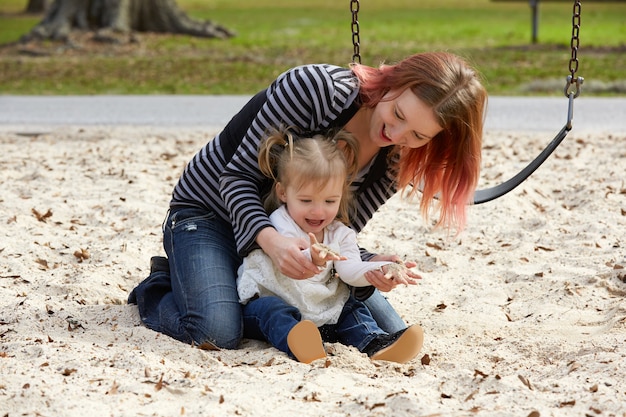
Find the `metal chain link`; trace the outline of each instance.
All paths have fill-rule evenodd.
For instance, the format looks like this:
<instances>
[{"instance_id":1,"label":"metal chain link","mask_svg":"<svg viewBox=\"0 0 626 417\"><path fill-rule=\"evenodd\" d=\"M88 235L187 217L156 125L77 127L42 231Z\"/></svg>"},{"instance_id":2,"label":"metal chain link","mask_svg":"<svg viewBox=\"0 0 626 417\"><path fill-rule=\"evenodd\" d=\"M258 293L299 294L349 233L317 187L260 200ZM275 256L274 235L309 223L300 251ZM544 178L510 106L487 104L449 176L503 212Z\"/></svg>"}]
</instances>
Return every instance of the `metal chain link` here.
<instances>
[{"instance_id":1,"label":"metal chain link","mask_svg":"<svg viewBox=\"0 0 626 417\"><path fill-rule=\"evenodd\" d=\"M577 54L580 43L579 37L581 21L581 0L575 0L573 6L572 29L572 35L570 44L571 48L571 57L569 63L569 70L570 74L567 78L567 83L564 92L566 97L570 96L572 85L575 85L575 89L573 93L575 98L579 96L581 88L584 78L575 76L579 66Z\"/></svg>"},{"instance_id":2,"label":"metal chain link","mask_svg":"<svg viewBox=\"0 0 626 417\"><path fill-rule=\"evenodd\" d=\"M575 85L574 98L579 96L581 88L584 78L575 76L579 66L577 54L580 43L579 37L581 21L581 11L582 9L581 0L575 0L573 6L572 29L572 35L570 43L571 49L571 57L569 63L569 68L570 74L567 78L567 83L564 91L566 97L569 97L572 85ZM360 46L360 31L358 17L358 13L360 9L360 5L359 0L350 0L350 8L352 16L351 26L352 34L352 40L354 51L352 58L353 63L361 63Z\"/></svg>"},{"instance_id":3,"label":"metal chain link","mask_svg":"<svg viewBox=\"0 0 626 417\"><path fill-rule=\"evenodd\" d=\"M359 0L351 0L350 5L352 16L351 28L352 32L352 41L354 49L352 60L355 63L361 63L360 46L360 36L359 29L358 14L360 7Z\"/></svg>"}]
</instances>

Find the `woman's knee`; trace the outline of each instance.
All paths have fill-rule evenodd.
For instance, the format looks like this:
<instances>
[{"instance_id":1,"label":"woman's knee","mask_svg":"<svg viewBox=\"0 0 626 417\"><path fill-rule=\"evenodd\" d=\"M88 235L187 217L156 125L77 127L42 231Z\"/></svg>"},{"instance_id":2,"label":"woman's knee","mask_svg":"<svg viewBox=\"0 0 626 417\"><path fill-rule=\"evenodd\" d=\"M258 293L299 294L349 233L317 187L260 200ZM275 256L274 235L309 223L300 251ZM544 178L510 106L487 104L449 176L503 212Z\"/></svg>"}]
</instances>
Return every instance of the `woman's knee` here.
<instances>
[{"instance_id":1,"label":"woman's knee","mask_svg":"<svg viewBox=\"0 0 626 417\"><path fill-rule=\"evenodd\" d=\"M200 346L209 344L218 348L233 349L237 348L243 336L243 326L240 319L238 323L233 322L229 325L224 325L224 323L218 323L214 320L208 319L204 323L192 322L187 322L184 327L190 338L193 344Z\"/></svg>"}]
</instances>

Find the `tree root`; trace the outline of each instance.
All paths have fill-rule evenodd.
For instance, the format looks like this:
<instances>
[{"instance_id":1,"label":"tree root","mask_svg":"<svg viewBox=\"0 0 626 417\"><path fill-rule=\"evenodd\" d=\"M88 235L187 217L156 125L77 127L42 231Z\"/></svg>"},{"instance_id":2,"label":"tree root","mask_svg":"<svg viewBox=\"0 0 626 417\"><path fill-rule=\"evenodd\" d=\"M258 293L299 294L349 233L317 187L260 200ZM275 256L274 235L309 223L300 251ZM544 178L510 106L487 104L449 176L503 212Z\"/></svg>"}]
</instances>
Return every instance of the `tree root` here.
<instances>
[{"instance_id":1,"label":"tree root","mask_svg":"<svg viewBox=\"0 0 626 417\"><path fill-rule=\"evenodd\" d=\"M55 0L50 6L41 22L28 33L22 37L21 42L27 42L37 40L48 40L67 41L72 30L93 31L104 36L103 40L111 41L119 38L110 36L111 33L127 34L133 32L148 32L181 34L199 37L225 39L236 35L226 28L210 21L202 21L191 18L177 6L174 0Z\"/></svg>"}]
</instances>

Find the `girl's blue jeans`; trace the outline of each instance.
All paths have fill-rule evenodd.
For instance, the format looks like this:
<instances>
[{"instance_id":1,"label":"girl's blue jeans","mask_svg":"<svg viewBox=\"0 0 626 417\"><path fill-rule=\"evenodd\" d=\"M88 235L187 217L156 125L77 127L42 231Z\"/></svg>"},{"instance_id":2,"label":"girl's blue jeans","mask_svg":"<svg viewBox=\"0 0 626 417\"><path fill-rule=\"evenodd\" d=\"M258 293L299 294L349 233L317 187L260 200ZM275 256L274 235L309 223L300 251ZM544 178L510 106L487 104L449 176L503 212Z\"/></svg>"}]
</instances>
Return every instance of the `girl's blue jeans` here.
<instances>
[{"instance_id":1,"label":"girl's blue jeans","mask_svg":"<svg viewBox=\"0 0 626 417\"><path fill-rule=\"evenodd\" d=\"M275 347L283 352L291 354L287 341L288 332L301 320L301 314L297 308L288 304L280 298L275 296L266 296L249 301L243 308L245 337L268 341ZM338 342L355 347L361 352L376 336L387 333L380 328L365 305L350 296L344 306L341 314L336 324L328 324L320 327L320 332L324 341L331 342Z\"/></svg>"},{"instance_id":2,"label":"girl's blue jeans","mask_svg":"<svg viewBox=\"0 0 626 417\"><path fill-rule=\"evenodd\" d=\"M220 348L236 348L243 336L243 322L242 307L239 303L236 285L237 270L242 261L237 251L231 224L209 211L197 208L184 208L170 210L163 226L163 245L169 260L170 271L155 271L133 290L142 322L149 328L172 337L182 342L199 345L209 342ZM373 295L364 302L381 329L390 334L407 326L384 297L376 290Z\"/></svg>"}]
</instances>

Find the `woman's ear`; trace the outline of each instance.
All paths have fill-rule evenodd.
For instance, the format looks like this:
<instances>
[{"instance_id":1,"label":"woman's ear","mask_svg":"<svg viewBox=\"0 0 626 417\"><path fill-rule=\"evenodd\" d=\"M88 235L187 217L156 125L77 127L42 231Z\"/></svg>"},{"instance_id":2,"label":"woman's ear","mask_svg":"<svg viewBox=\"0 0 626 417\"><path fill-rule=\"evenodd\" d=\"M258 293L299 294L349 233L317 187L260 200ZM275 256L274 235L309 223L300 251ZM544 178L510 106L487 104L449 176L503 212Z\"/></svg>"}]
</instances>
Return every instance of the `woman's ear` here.
<instances>
[{"instance_id":1,"label":"woman's ear","mask_svg":"<svg viewBox=\"0 0 626 417\"><path fill-rule=\"evenodd\" d=\"M277 182L275 186L276 192L277 197L279 198L281 202L286 203L287 198L286 197L286 193L285 189L280 182Z\"/></svg>"}]
</instances>

